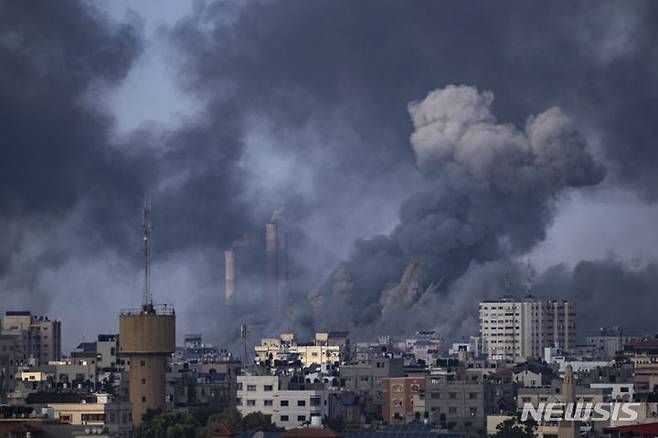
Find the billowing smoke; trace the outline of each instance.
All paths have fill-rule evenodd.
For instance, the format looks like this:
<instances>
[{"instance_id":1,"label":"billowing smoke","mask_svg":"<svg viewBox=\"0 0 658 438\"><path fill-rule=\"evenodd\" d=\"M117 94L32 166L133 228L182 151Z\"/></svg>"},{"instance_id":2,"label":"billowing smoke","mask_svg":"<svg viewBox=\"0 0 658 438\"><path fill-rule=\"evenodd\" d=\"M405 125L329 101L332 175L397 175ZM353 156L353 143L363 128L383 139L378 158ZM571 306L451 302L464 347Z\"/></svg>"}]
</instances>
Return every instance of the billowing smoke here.
<instances>
[{"instance_id":1,"label":"billowing smoke","mask_svg":"<svg viewBox=\"0 0 658 438\"><path fill-rule=\"evenodd\" d=\"M139 305L141 285L141 204L146 191L153 199L154 292L156 300L176 305L179 334L198 331L222 346L235 345L240 323L249 324L253 338L295 328L303 335L315 329L350 327L357 338L380 331L396 334L436 327L444 334L472 334L476 299L499 295L506 271L519 283L524 275L513 261L538 247L556 215L556 204L576 188L605 200L608 188L638 192L643 202L656 199L655 134L658 95L656 63L657 8L654 2L613 3L599 2L516 3L506 9L494 4L419 2L410 7L394 1L366 0L345 5L336 1L197 2L190 12L146 42L143 19L131 14L118 19L105 15L96 2L67 0L48 2L0 0L0 289L5 309L27 308L64 319L65 350L100 331L116 331L118 309ZM196 102L195 112L172 126L148 125L116 137L114 116L106 101L149 57L150 43L166 53L181 92ZM649 297L652 263L640 269L606 261L554 268L536 275L536 292L551 296L571 293L578 302L597 293L615 300L640 290ZM288 236L290 292L284 312L274 314L262 303L264 226L283 205ZM236 240L248 268L241 276L243 300L228 308L222 303L224 253ZM617 322L641 329L652 322L624 316ZM161 102L149 102L136 90L135 105L156 106ZM467 88L446 85L469 83L497 94ZM612 311L584 325L591 330ZM601 292L585 290L589 279ZM602 185L604 171L599 160L611 170ZM420 102L407 104L440 87ZM566 113L578 121L580 135ZM592 158L583 136L591 142Z\"/></svg>"},{"instance_id":2,"label":"billowing smoke","mask_svg":"<svg viewBox=\"0 0 658 438\"><path fill-rule=\"evenodd\" d=\"M418 167L424 174L426 186L403 202L400 211L400 223L390 235L358 242L350 258L337 269L325 287L312 293L312 301L316 303L316 318L329 324L340 316L358 331L374 328L378 331L407 332L416 329L438 329L452 312L450 303L463 298L463 286L472 270L482 272L477 266L522 255L543 239L554 214L555 200L568 189L597 184L605 177L605 168L593 159L582 136L571 119L558 108L552 108L536 116L530 116L523 129L499 122L492 112L493 93L466 86L450 86L431 92L424 100L408 105L414 128L411 140ZM475 306L477 293L470 292L471 306ZM456 335L452 328L446 335Z\"/></svg>"}]
</instances>

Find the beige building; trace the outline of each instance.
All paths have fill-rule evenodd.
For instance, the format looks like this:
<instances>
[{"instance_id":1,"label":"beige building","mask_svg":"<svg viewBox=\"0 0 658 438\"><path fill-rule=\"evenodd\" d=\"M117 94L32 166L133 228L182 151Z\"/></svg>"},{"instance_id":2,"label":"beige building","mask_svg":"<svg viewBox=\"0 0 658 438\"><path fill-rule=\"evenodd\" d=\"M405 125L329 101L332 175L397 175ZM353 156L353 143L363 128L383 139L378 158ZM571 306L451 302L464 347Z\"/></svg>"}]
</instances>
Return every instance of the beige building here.
<instances>
[{"instance_id":1,"label":"beige building","mask_svg":"<svg viewBox=\"0 0 658 438\"><path fill-rule=\"evenodd\" d=\"M53 410L54 418L75 425L86 425L94 427L100 427L109 432L114 436L125 437L130 437L132 428L131 405L129 402L124 402L112 401L107 394L96 394L96 403L49 403L47 407Z\"/></svg>"},{"instance_id":2,"label":"beige building","mask_svg":"<svg viewBox=\"0 0 658 438\"><path fill-rule=\"evenodd\" d=\"M261 339L261 343L255 347L255 361L260 364L264 363L269 360L271 364L277 361L300 360L302 365L307 367L313 364L327 364L340 363L347 351L348 345L347 332L317 332L314 341L310 343L298 343L293 333L282 333L279 338L265 338Z\"/></svg>"},{"instance_id":3,"label":"beige building","mask_svg":"<svg viewBox=\"0 0 658 438\"><path fill-rule=\"evenodd\" d=\"M529 358L543 357L544 348L558 346L564 350L569 350L575 346L575 308L573 303L567 301L545 300L530 297L522 299L505 299L480 302L479 307L479 320L482 348L493 360L524 361Z\"/></svg>"},{"instance_id":4,"label":"beige building","mask_svg":"<svg viewBox=\"0 0 658 438\"><path fill-rule=\"evenodd\" d=\"M32 357L35 361L35 365L47 364L49 361L61 359L61 321L57 320L50 320L49 317L32 315L30 311L7 311L2 322L2 334L16 336L18 340L18 353L21 357L21 362L26 363Z\"/></svg>"}]
</instances>

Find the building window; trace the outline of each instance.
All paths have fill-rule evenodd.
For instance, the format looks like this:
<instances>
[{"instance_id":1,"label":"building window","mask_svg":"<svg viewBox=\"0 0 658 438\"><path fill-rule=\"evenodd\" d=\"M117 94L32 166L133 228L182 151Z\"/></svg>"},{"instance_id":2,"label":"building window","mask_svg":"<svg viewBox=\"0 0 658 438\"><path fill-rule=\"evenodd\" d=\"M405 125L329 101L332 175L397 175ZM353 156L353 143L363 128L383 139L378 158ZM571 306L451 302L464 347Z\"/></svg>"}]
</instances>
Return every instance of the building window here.
<instances>
[{"instance_id":1,"label":"building window","mask_svg":"<svg viewBox=\"0 0 658 438\"><path fill-rule=\"evenodd\" d=\"M477 415L477 408L475 407L471 407L470 410L470 415L473 416Z\"/></svg>"},{"instance_id":2,"label":"building window","mask_svg":"<svg viewBox=\"0 0 658 438\"><path fill-rule=\"evenodd\" d=\"M450 414L456 414L457 412L457 408L455 407L449 407L448 412Z\"/></svg>"},{"instance_id":3,"label":"building window","mask_svg":"<svg viewBox=\"0 0 658 438\"><path fill-rule=\"evenodd\" d=\"M265 407L266 406L273 406L273 400L269 399L267 399L263 401Z\"/></svg>"},{"instance_id":4,"label":"building window","mask_svg":"<svg viewBox=\"0 0 658 438\"><path fill-rule=\"evenodd\" d=\"M142 384L146 384L146 379L145 378L141 378L141 382Z\"/></svg>"},{"instance_id":5,"label":"building window","mask_svg":"<svg viewBox=\"0 0 658 438\"><path fill-rule=\"evenodd\" d=\"M420 386L417 384L412 384L411 387L411 391L414 392L418 392L420 390Z\"/></svg>"},{"instance_id":6,"label":"building window","mask_svg":"<svg viewBox=\"0 0 658 438\"><path fill-rule=\"evenodd\" d=\"M241 398L237 398L236 400L236 404L239 406L242 406L242 400Z\"/></svg>"},{"instance_id":7,"label":"building window","mask_svg":"<svg viewBox=\"0 0 658 438\"><path fill-rule=\"evenodd\" d=\"M273 391L273 385L264 385L264 391Z\"/></svg>"},{"instance_id":8,"label":"building window","mask_svg":"<svg viewBox=\"0 0 658 438\"><path fill-rule=\"evenodd\" d=\"M241 391L243 389L243 385L242 382L238 382L240 383L237 383L237 390Z\"/></svg>"},{"instance_id":9,"label":"building window","mask_svg":"<svg viewBox=\"0 0 658 438\"><path fill-rule=\"evenodd\" d=\"M256 403L255 400L247 400L247 406L255 406Z\"/></svg>"},{"instance_id":10,"label":"building window","mask_svg":"<svg viewBox=\"0 0 658 438\"><path fill-rule=\"evenodd\" d=\"M285 407L285 406L289 406L289 401L287 400L280 400L280 406Z\"/></svg>"},{"instance_id":11,"label":"building window","mask_svg":"<svg viewBox=\"0 0 658 438\"><path fill-rule=\"evenodd\" d=\"M457 393L453 392L450 392L449 395L449 399L456 399Z\"/></svg>"},{"instance_id":12,"label":"building window","mask_svg":"<svg viewBox=\"0 0 658 438\"><path fill-rule=\"evenodd\" d=\"M144 396L142 396L141 400L143 401L141 402L146 402L146 397Z\"/></svg>"},{"instance_id":13,"label":"building window","mask_svg":"<svg viewBox=\"0 0 658 438\"><path fill-rule=\"evenodd\" d=\"M247 391L256 391L256 385L247 385Z\"/></svg>"},{"instance_id":14,"label":"building window","mask_svg":"<svg viewBox=\"0 0 658 438\"><path fill-rule=\"evenodd\" d=\"M285 422L289 421L289 416L287 415L281 415L280 417L280 421Z\"/></svg>"},{"instance_id":15,"label":"building window","mask_svg":"<svg viewBox=\"0 0 658 438\"><path fill-rule=\"evenodd\" d=\"M472 392L470 393L469 394L469 399L477 399L477 395L479 394Z\"/></svg>"},{"instance_id":16,"label":"building window","mask_svg":"<svg viewBox=\"0 0 658 438\"><path fill-rule=\"evenodd\" d=\"M145 361L143 360L140 361L140 366L142 366L142 367L146 365Z\"/></svg>"},{"instance_id":17,"label":"building window","mask_svg":"<svg viewBox=\"0 0 658 438\"><path fill-rule=\"evenodd\" d=\"M104 422L105 420L105 414L94 414L96 413L84 414L85 413L81 414L81 420L83 423L90 422Z\"/></svg>"},{"instance_id":18,"label":"building window","mask_svg":"<svg viewBox=\"0 0 658 438\"><path fill-rule=\"evenodd\" d=\"M304 400L298 400L297 402L297 406L304 407L302 406L306 406L306 401Z\"/></svg>"},{"instance_id":19,"label":"building window","mask_svg":"<svg viewBox=\"0 0 658 438\"><path fill-rule=\"evenodd\" d=\"M320 406L321 402L321 401L320 397L311 397L310 400L310 406Z\"/></svg>"},{"instance_id":20,"label":"building window","mask_svg":"<svg viewBox=\"0 0 658 438\"><path fill-rule=\"evenodd\" d=\"M306 421L306 416L304 415L298 415L297 417L297 421L302 422Z\"/></svg>"},{"instance_id":21,"label":"building window","mask_svg":"<svg viewBox=\"0 0 658 438\"><path fill-rule=\"evenodd\" d=\"M400 399L394 399L393 401L393 405L397 407L403 406L402 405L402 400Z\"/></svg>"},{"instance_id":22,"label":"building window","mask_svg":"<svg viewBox=\"0 0 658 438\"><path fill-rule=\"evenodd\" d=\"M393 384L392 391L395 392L402 392L402 385L398 384L394 385Z\"/></svg>"}]
</instances>

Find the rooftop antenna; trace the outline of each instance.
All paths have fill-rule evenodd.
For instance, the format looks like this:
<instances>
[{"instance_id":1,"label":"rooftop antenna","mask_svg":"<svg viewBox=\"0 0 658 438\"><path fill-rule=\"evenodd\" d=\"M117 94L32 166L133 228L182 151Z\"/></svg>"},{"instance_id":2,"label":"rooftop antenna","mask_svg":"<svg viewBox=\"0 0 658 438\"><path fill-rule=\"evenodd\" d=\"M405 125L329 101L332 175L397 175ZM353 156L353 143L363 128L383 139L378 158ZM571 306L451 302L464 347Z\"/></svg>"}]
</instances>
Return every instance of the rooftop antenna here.
<instances>
[{"instance_id":1,"label":"rooftop antenna","mask_svg":"<svg viewBox=\"0 0 658 438\"><path fill-rule=\"evenodd\" d=\"M144 242L144 260L145 264L144 277L144 285L142 309L144 313L154 313L153 299L151 289L151 269L150 265L151 249L151 200L147 195L144 204L143 236Z\"/></svg>"},{"instance_id":2,"label":"rooftop antenna","mask_svg":"<svg viewBox=\"0 0 658 438\"><path fill-rule=\"evenodd\" d=\"M240 338L242 342L244 350L244 367L247 368L249 367L249 363L247 361L247 347L248 329L246 324L241 324L240 327Z\"/></svg>"}]
</instances>

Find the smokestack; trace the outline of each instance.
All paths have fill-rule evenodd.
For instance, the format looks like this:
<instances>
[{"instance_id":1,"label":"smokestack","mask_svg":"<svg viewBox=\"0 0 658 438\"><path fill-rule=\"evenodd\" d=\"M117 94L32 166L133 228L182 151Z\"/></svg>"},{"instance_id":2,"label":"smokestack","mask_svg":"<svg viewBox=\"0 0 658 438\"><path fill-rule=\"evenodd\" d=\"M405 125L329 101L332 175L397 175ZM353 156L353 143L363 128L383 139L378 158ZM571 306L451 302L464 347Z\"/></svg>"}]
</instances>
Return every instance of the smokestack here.
<instances>
[{"instance_id":1,"label":"smokestack","mask_svg":"<svg viewBox=\"0 0 658 438\"><path fill-rule=\"evenodd\" d=\"M278 217L273 217L273 222L266 225L266 270L265 289L266 297L270 302L278 304L286 300L287 296L288 278L288 270L287 249L285 229L283 225Z\"/></svg>"},{"instance_id":2,"label":"smokestack","mask_svg":"<svg viewBox=\"0 0 658 438\"><path fill-rule=\"evenodd\" d=\"M225 302L228 306L235 302L236 296L235 297L237 282L236 273L236 269L235 252L232 250L225 250Z\"/></svg>"}]
</instances>

